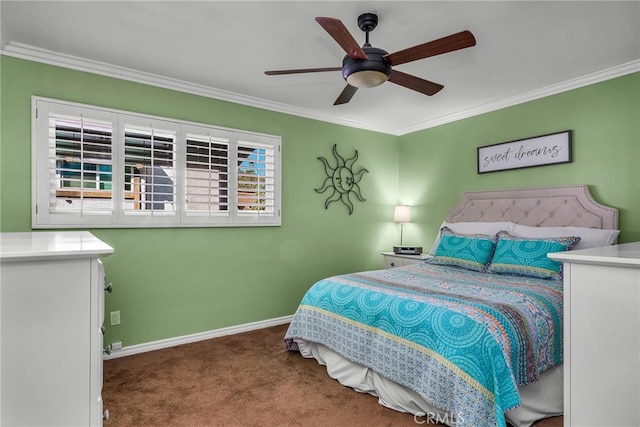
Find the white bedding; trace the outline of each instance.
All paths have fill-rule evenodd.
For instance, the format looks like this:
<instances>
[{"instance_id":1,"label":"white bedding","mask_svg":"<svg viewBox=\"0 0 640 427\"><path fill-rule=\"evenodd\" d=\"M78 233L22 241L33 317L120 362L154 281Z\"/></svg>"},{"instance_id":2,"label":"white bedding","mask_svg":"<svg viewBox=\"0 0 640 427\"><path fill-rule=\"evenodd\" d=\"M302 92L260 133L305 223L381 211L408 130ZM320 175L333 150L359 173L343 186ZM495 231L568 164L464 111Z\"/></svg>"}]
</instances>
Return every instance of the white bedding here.
<instances>
[{"instance_id":1,"label":"white bedding","mask_svg":"<svg viewBox=\"0 0 640 427\"><path fill-rule=\"evenodd\" d=\"M432 419L451 426L455 426L455 416L442 411L427 402L416 392L387 379L370 369L352 362L344 358L323 345L302 340L296 340L302 355L307 358L314 358L321 364L326 366L328 375L342 384L360 392L368 393L379 398L379 404L395 410L415 414L417 422L427 424L426 416L430 415ZM522 405L505 413L506 421L516 427L527 427L537 420L552 416L561 415L563 411L563 366L560 365L542 374L538 382L524 386L518 387Z\"/></svg>"}]
</instances>

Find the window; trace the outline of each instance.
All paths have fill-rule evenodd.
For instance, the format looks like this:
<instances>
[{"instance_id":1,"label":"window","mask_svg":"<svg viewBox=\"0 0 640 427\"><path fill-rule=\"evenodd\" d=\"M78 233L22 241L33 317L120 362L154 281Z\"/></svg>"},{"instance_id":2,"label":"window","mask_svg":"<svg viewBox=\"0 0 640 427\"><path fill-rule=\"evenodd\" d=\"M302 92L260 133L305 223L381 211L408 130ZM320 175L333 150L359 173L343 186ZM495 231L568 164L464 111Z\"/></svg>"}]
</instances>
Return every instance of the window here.
<instances>
[{"instance_id":1,"label":"window","mask_svg":"<svg viewBox=\"0 0 640 427\"><path fill-rule=\"evenodd\" d=\"M32 102L33 120L32 140L33 148L33 228L88 226L95 227L150 227L280 225L280 137L233 130L42 98L34 97Z\"/></svg>"}]
</instances>

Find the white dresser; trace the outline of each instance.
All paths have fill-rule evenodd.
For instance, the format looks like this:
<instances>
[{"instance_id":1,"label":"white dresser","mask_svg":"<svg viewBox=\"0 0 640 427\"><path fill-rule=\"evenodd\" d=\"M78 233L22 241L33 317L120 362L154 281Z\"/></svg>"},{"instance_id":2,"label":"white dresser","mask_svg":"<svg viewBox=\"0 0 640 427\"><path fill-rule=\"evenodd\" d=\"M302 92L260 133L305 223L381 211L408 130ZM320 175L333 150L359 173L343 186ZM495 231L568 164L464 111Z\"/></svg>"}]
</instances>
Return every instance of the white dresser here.
<instances>
[{"instance_id":1,"label":"white dresser","mask_svg":"<svg viewBox=\"0 0 640 427\"><path fill-rule=\"evenodd\" d=\"M99 258L113 253L114 249L88 232L27 232L23 233L0 233L0 425L5 426L101 426L103 421L102 390L102 328L104 317L104 270Z\"/></svg>"},{"instance_id":2,"label":"white dresser","mask_svg":"<svg viewBox=\"0 0 640 427\"><path fill-rule=\"evenodd\" d=\"M564 262L564 421L566 426L640 426L640 242L605 247L550 254L549 258Z\"/></svg>"}]
</instances>

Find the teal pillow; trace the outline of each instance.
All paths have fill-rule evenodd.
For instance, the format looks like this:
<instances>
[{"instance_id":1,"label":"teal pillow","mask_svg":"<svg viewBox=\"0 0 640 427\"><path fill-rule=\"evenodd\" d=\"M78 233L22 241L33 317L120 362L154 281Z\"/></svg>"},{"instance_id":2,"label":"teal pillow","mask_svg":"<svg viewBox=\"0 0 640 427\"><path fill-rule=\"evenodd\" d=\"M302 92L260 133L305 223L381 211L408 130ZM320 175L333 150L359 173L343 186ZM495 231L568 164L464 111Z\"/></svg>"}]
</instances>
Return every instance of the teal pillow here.
<instances>
[{"instance_id":1,"label":"teal pillow","mask_svg":"<svg viewBox=\"0 0 640 427\"><path fill-rule=\"evenodd\" d=\"M565 237L533 238L522 238L513 236L501 230L498 234L498 241L488 270L490 273L511 274L548 279L560 279L562 263L548 258L547 253L568 251L580 241L580 237L569 236Z\"/></svg>"},{"instance_id":2,"label":"teal pillow","mask_svg":"<svg viewBox=\"0 0 640 427\"><path fill-rule=\"evenodd\" d=\"M441 228L440 240L433 258L429 259L429 263L441 265L455 266L477 271L481 271L485 269L495 248L497 239L496 235L466 234L459 234L452 231L446 226Z\"/></svg>"}]
</instances>

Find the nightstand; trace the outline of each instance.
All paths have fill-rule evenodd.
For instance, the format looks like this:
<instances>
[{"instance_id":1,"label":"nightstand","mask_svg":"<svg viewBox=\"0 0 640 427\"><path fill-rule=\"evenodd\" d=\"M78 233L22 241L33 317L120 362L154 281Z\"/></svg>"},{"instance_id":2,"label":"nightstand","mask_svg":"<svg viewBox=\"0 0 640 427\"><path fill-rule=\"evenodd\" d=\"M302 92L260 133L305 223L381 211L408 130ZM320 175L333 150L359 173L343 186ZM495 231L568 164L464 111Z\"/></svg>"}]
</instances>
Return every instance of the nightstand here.
<instances>
[{"instance_id":1,"label":"nightstand","mask_svg":"<svg viewBox=\"0 0 640 427\"><path fill-rule=\"evenodd\" d=\"M388 268L399 267L408 265L418 263L430 257L430 255L424 253L419 255L414 255L396 254L393 252L383 252L382 254L384 258L384 268Z\"/></svg>"}]
</instances>

